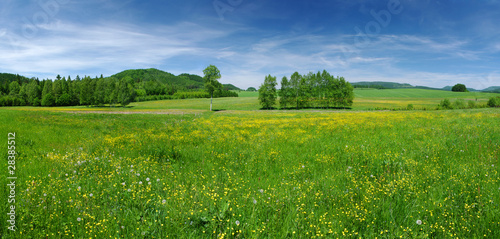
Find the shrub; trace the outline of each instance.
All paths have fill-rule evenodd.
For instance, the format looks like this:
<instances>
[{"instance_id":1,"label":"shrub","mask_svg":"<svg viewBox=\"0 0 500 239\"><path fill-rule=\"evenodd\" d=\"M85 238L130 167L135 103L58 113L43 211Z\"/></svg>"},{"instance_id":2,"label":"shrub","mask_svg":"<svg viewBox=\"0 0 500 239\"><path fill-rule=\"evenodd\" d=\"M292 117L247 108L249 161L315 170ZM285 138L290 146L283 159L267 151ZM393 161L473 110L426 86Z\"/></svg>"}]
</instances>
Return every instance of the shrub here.
<instances>
[{"instance_id":1,"label":"shrub","mask_svg":"<svg viewBox=\"0 0 500 239\"><path fill-rule=\"evenodd\" d=\"M454 108L459 109L465 109L466 107L466 105L464 99L457 99L454 103Z\"/></svg>"},{"instance_id":2,"label":"shrub","mask_svg":"<svg viewBox=\"0 0 500 239\"><path fill-rule=\"evenodd\" d=\"M468 107L471 108L476 108L476 102L471 100L469 101L468 102Z\"/></svg>"},{"instance_id":3,"label":"shrub","mask_svg":"<svg viewBox=\"0 0 500 239\"><path fill-rule=\"evenodd\" d=\"M407 106L407 110L413 110L414 108L413 104L408 104Z\"/></svg>"},{"instance_id":4,"label":"shrub","mask_svg":"<svg viewBox=\"0 0 500 239\"><path fill-rule=\"evenodd\" d=\"M490 98L487 104L490 107L500 107L500 97L494 97Z\"/></svg>"},{"instance_id":5,"label":"shrub","mask_svg":"<svg viewBox=\"0 0 500 239\"><path fill-rule=\"evenodd\" d=\"M447 99L445 99L441 101L440 106L441 108L448 109L453 109L451 102Z\"/></svg>"}]
</instances>

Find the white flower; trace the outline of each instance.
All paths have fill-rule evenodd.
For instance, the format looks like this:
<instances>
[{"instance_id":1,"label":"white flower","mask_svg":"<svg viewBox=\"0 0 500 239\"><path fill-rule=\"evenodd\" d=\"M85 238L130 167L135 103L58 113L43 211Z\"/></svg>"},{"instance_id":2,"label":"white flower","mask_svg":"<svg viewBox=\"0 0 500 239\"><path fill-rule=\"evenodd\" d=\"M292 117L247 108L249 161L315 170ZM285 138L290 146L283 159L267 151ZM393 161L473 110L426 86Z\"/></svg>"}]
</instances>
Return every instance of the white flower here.
<instances>
[{"instance_id":1,"label":"white flower","mask_svg":"<svg viewBox=\"0 0 500 239\"><path fill-rule=\"evenodd\" d=\"M122 226L121 225L121 229L124 229L126 227Z\"/></svg>"},{"instance_id":2,"label":"white flower","mask_svg":"<svg viewBox=\"0 0 500 239\"><path fill-rule=\"evenodd\" d=\"M120 184L124 185L122 186L125 186L126 183L124 182Z\"/></svg>"},{"instance_id":3,"label":"white flower","mask_svg":"<svg viewBox=\"0 0 500 239\"><path fill-rule=\"evenodd\" d=\"M130 189L126 190L129 192L132 190Z\"/></svg>"},{"instance_id":4,"label":"white flower","mask_svg":"<svg viewBox=\"0 0 500 239\"><path fill-rule=\"evenodd\" d=\"M139 181L139 184L142 185L142 181Z\"/></svg>"},{"instance_id":5,"label":"white flower","mask_svg":"<svg viewBox=\"0 0 500 239\"><path fill-rule=\"evenodd\" d=\"M77 189L79 192L81 189L80 185Z\"/></svg>"},{"instance_id":6,"label":"white flower","mask_svg":"<svg viewBox=\"0 0 500 239\"><path fill-rule=\"evenodd\" d=\"M162 204L165 204L166 202L166 200L164 198L162 201Z\"/></svg>"},{"instance_id":7,"label":"white flower","mask_svg":"<svg viewBox=\"0 0 500 239\"><path fill-rule=\"evenodd\" d=\"M91 193L88 195L91 197L94 195Z\"/></svg>"},{"instance_id":8,"label":"white flower","mask_svg":"<svg viewBox=\"0 0 500 239\"><path fill-rule=\"evenodd\" d=\"M261 193L263 193L263 189L261 189L257 190Z\"/></svg>"},{"instance_id":9,"label":"white flower","mask_svg":"<svg viewBox=\"0 0 500 239\"><path fill-rule=\"evenodd\" d=\"M157 182L160 182L160 179L157 179Z\"/></svg>"},{"instance_id":10,"label":"white flower","mask_svg":"<svg viewBox=\"0 0 500 239\"><path fill-rule=\"evenodd\" d=\"M240 222L238 220L234 223L238 226L240 225Z\"/></svg>"},{"instance_id":11,"label":"white flower","mask_svg":"<svg viewBox=\"0 0 500 239\"><path fill-rule=\"evenodd\" d=\"M146 178L146 181L150 181L150 179L148 178Z\"/></svg>"},{"instance_id":12,"label":"white flower","mask_svg":"<svg viewBox=\"0 0 500 239\"><path fill-rule=\"evenodd\" d=\"M47 196L46 192L45 194L44 192L44 196Z\"/></svg>"},{"instance_id":13,"label":"white flower","mask_svg":"<svg viewBox=\"0 0 500 239\"><path fill-rule=\"evenodd\" d=\"M253 203L256 204L257 202L253 197Z\"/></svg>"},{"instance_id":14,"label":"white flower","mask_svg":"<svg viewBox=\"0 0 500 239\"><path fill-rule=\"evenodd\" d=\"M151 182L148 182L149 185L151 185Z\"/></svg>"},{"instance_id":15,"label":"white flower","mask_svg":"<svg viewBox=\"0 0 500 239\"><path fill-rule=\"evenodd\" d=\"M305 165L302 165L302 168L305 168Z\"/></svg>"},{"instance_id":16,"label":"white flower","mask_svg":"<svg viewBox=\"0 0 500 239\"><path fill-rule=\"evenodd\" d=\"M416 222L419 226L420 224L421 226L422 222L421 220L417 220Z\"/></svg>"},{"instance_id":17,"label":"white flower","mask_svg":"<svg viewBox=\"0 0 500 239\"><path fill-rule=\"evenodd\" d=\"M140 176L140 173L135 174L138 176Z\"/></svg>"},{"instance_id":18,"label":"white flower","mask_svg":"<svg viewBox=\"0 0 500 239\"><path fill-rule=\"evenodd\" d=\"M77 219L77 221L81 221L82 220L79 216Z\"/></svg>"}]
</instances>

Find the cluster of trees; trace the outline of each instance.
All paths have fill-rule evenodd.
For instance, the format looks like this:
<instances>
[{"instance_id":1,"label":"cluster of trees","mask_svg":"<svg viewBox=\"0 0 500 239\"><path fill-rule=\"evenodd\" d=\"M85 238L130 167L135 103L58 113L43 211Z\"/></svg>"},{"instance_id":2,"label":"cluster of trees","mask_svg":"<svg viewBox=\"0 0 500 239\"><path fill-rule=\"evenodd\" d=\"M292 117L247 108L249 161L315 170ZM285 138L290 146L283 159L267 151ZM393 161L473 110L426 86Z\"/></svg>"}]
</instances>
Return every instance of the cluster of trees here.
<instances>
[{"instance_id":1,"label":"cluster of trees","mask_svg":"<svg viewBox=\"0 0 500 239\"><path fill-rule=\"evenodd\" d=\"M451 90L454 92L469 92L464 84L457 84L453 86Z\"/></svg>"},{"instance_id":2,"label":"cluster of trees","mask_svg":"<svg viewBox=\"0 0 500 239\"><path fill-rule=\"evenodd\" d=\"M223 89L219 82L212 95L204 89L203 78L195 75L183 74L175 78L172 74L154 69L130 70L122 72L113 76L104 78L103 76L93 78L86 76L81 79L78 75L73 81L70 76L66 77L57 76L55 80L46 79L41 81L36 78L28 78L11 74L0 74L0 106L66 106L89 105L93 106L114 105L120 105L124 106L134 101L194 98L225 97L238 97L237 93Z\"/></svg>"},{"instance_id":3,"label":"cluster of trees","mask_svg":"<svg viewBox=\"0 0 500 239\"><path fill-rule=\"evenodd\" d=\"M266 77L264 82L259 89L259 100L263 108L273 108L277 103L278 95L279 97L279 105L281 109L293 108L297 109L306 108L343 108L352 106L354 97L353 86L342 77L334 77L325 70L315 74L311 72L305 75L301 75L297 72L293 73L289 81L287 77L283 77L281 81L281 89L277 91L276 87L277 83L276 78L270 75Z\"/></svg>"},{"instance_id":4,"label":"cluster of trees","mask_svg":"<svg viewBox=\"0 0 500 239\"><path fill-rule=\"evenodd\" d=\"M67 79L58 75L56 80L45 80L41 81L35 78L21 85L18 81L13 81L8 84L8 93L3 91L0 97L0 106L64 106L116 104L127 105L135 98L136 92L133 87L133 82L129 79L101 78L93 78L86 76L82 79L78 76L73 81L69 75Z\"/></svg>"}]
</instances>

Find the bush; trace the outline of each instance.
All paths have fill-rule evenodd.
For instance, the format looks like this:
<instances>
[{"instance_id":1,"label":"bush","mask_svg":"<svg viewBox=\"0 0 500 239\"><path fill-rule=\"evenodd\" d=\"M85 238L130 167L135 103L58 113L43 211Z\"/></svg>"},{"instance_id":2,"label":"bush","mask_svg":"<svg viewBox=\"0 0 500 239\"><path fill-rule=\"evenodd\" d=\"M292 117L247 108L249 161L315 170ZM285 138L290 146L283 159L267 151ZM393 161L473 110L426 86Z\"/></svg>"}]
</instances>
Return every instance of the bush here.
<instances>
[{"instance_id":1,"label":"bush","mask_svg":"<svg viewBox=\"0 0 500 239\"><path fill-rule=\"evenodd\" d=\"M442 100L439 106L442 108L447 109L453 109L451 102L447 99L443 99L445 100Z\"/></svg>"},{"instance_id":2,"label":"bush","mask_svg":"<svg viewBox=\"0 0 500 239\"><path fill-rule=\"evenodd\" d=\"M476 108L476 102L471 100L469 101L468 102L468 107L471 108Z\"/></svg>"},{"instance_id":3,"label":"bush","mask_svg":"<svg viewBox=\"0 0 500 239\"><path fill-rule=\"evenodd\" d=\"M466 105L464 99L457 99L454 103L454 108L459 109L465 109L466 107Z\"/></svg>"},{"instance_id":4,"label":"bush","mask_svg":"<svg viewBox=\"0 0 500 239\"><path fill-rule=\"evenodd\" d=\"M413 110L414 108L413 104L408 104L407 106L407 110Z\"/></svg>"},{"instance_id":5,"label":"bush","mask_svg":"<svg viewBox=\"0 0 500 239\"><path fill-rule=\"evenodd\" d=\"M494 97L490 98L487 104L490 107L500 107L500 97Z\"/></svg>"}]
</instances>

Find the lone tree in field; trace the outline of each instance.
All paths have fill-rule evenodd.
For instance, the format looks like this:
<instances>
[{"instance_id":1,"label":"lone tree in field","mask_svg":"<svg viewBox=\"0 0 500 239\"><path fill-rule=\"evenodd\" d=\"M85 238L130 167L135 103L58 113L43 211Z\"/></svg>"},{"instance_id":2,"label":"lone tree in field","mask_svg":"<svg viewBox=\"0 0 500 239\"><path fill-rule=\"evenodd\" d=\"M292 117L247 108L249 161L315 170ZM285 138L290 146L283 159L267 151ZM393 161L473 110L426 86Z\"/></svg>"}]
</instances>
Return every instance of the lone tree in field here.
<instances>
[{"instance_id":1,"label":"lone tree in field","mask_svg":"<svg viewBox=\"0 0 500 239\"><path fill-rule=\"evenodd\" d=\"M463 84L456 84L456 85L452 87L452 91L455 92L468 92L468 91L465 85Z\"/></svg>"},{"instance_id":2,"label":"lone tree in field","mask_svg":"<svg viewBox=\"0 0 500 239\"><path fill-rule=\"evenodd\" d=\"M211 98L210 107L210 111L212 111L212 103L214 91L220 91L222 88L222 84L217 80L221 78L221 76L220 72L217 67L213 65L209 65L203 72L204 74L204 78L206 91L210 94Z\"/></svg>"},{"instance_id":3,"label":"lone tree in field","mask_svg":"<svg viewBox=\"0 0 500 239\"><path fill-rule=\"evenodd\" d=\"M274 77L270 75L267 75L264 82L259 88L259 101L263 108L271 109L276 103L277 95L276 85L277 85L276 77Z\"/></svg>"}]
</instances>

